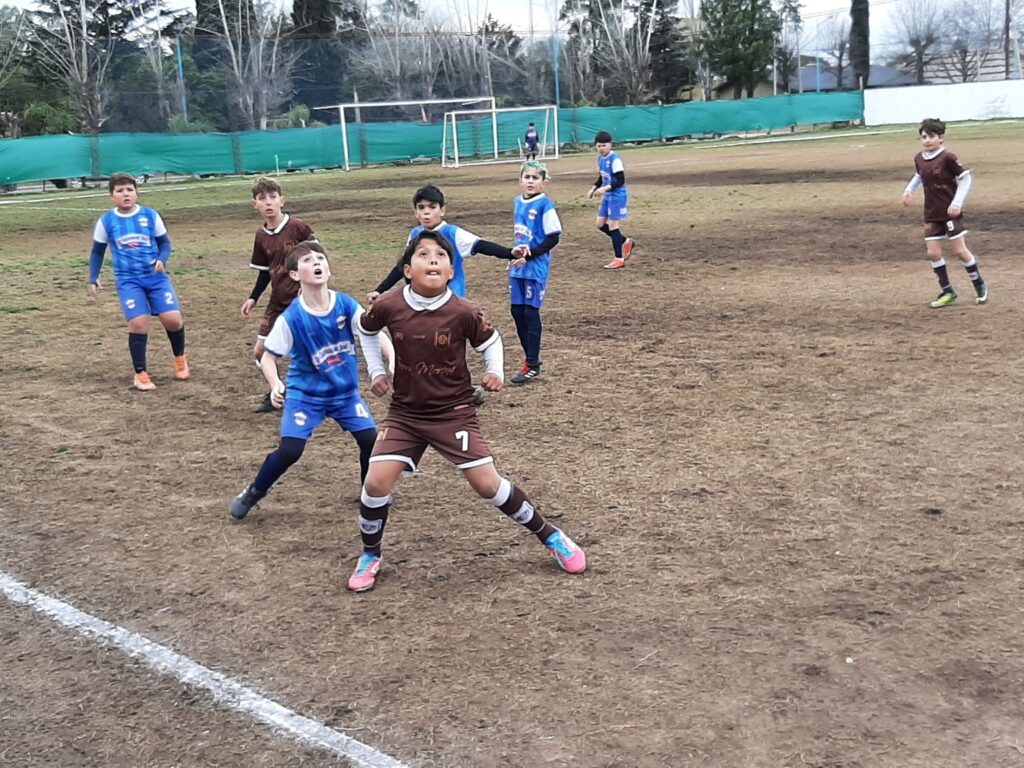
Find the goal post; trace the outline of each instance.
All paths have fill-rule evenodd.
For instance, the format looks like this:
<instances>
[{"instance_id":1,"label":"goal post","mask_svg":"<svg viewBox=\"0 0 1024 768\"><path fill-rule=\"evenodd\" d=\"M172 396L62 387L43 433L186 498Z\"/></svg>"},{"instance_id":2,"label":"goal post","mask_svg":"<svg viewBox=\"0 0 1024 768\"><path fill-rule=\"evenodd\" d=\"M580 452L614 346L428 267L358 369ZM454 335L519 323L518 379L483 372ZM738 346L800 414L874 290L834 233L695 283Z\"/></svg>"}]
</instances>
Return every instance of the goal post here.
<instances>
[{"instance_id":1,"label":"goal post","mask_svg":"<svg viewBox=\"0 0 1024 768\"><path fill-rule=\"evenodd\" d=\"M361 124L361 111L379 108L419 108L422 116L426 117L426 108L436 105L454 105L466 107L476 104L483 104L484 110L475 111L475 114L485 114L495 111L496 103L494 97L472 97L464 98L364 102L356 101L334 105L314 107L318 110L338 110L343 154L343 166L346 171L351 169L349 138L349 126Z\"/></svg>"},{"instance_id":2,"label":"goal post","mask_svg":"<svg viewBox=\"0 0 1024 768\"><path fill-rule=\"evenodd\" d=\"M442 167L448 167L522 161L527 151L524 137L529 123L533 123L538 135L538 157L542 159L557 159L560 155L557 115L557 107L553 105L542 106L449 111L445 114L442 155Z\"/></svg>"}]
</instances>

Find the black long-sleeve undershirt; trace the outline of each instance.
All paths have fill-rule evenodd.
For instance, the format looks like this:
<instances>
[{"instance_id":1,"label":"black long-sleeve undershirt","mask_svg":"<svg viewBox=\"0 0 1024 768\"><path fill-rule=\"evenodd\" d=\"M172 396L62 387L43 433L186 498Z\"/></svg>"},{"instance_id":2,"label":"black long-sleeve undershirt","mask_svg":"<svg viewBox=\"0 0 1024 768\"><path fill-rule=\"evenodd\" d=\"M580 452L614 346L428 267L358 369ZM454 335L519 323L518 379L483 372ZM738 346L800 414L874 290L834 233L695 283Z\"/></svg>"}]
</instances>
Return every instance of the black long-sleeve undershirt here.
<instances>
[{"instance_id":1,"label":"black long-sleeve undershirt","mask_svg":"<svg viewBox=\"0 0 1024 768\"><path fill-rule=\"evenodd\" d=\"M481 239L476 241L472 249L471 254L479 253L496 257L501 259L510 260L514 258L510 249L497 243ZM388 274L376 288L376 293L383 293L389 290L404 279L404 253Z\"/></svg>"},{"instance_id":2,"label":"black long-sleeve undershirt","mask_svg":"<svg viewBox=\"0 0 1024 768\"><path fill-rule=\"evenodd\" d=\"M259 270L257 276L255 285L250 294L249 298L255 302L257 302L264 291L271 282L270 270Z\"/></svg>"},{"instance_id":3,"label":"black long-sleeve undershirt","mask_svg":"<svg viewBox=\"0 0 1024 768\"><path fill-rule=\"evenodd\" d=\"M612 179L608 186L610 191L625 185L625 178L624 171L617 171L612 174ZM599 175L593 186L599 189L602 185L602 177Z\"/></svg>"}]
</instances>

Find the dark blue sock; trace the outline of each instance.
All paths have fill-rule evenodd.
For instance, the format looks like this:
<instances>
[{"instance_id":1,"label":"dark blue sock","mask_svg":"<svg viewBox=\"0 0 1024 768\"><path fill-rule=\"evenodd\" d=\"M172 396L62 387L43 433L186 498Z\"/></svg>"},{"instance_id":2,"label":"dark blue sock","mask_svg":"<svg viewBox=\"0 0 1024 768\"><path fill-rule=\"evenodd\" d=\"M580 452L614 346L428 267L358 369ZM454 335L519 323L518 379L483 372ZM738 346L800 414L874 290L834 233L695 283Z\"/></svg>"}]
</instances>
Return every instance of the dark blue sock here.
<instances>
[{"instance_id":1,"label":"dark blue sock","mask_svg":"<svg viewBox=\"0 0 1024 768\"><path fill-rule=\"evenodd\" d=\"M515 323L518 337L525 354L527 354L528 346L528 341L527 337L528 331L528 326L526 316L527 305L519 304L513 304L511 307L511 314Z\"/></svg>"},{"instance_id":2,"label":"dark blue sock","mask_svg":"<svg viewBox=\"0 0 1024 768\"><path fill-rule=\"evenodd\" d=\"M147 371L147 348L148 334L133 333L129 332L128 337L128 344L133 366L136 373Z\"/></svg>"},{"instance_id":3,"label":"dark blue sock","mask_svg":"<svg viewBox=\"0 0 1024 768\"><path fill-rule=\"evenodd\" d=\"M610 237L612 237L610 228L606 222L598 230L602 232Z\"/></svg>"},{"instance_id":4,"label":"dark blue sock","mask_svg":"<svg viewBox=\"0 0 1024 768\"><path fill-rule=\"evenodd\" d=\"M375 428L370 428L351 433L360 449L360 481L361 485L365 480L373 447L377 438L377 432Z\"/></svg>"},{"instance_id":5,"label":"dark blue sock","mask_svg":"<svg viewBox=\"0 0 1024 768\"><path fill-rule=\"evenodd\" d=\"M268 454L253 483L257 491L265 494L287 470L294 463L302 456L306 441L298 438L282 438L280 446L274 451Z\"/></svg>"},{"instance_id":6,"label":"dark blue sock","mask_svg":"<svg viewBox=\"0 0 1024 768\"><path fill-rule=\"evenodd\" d=\"M615 259L622 259L622 246L625 239L618 228L611 231L611 236L613 244Z\"/></svg>"},{"instance_id":7,"label":"dark blue sock","mask_svg":"<svg viewBox=\"0 0 1024 768\"><path fill-rule=\"evenodd\" d=\"M183 326L175 331L166 330L166 332L171 344L172 354L177 357L183 355L185 351L185 331Z\"/></svg>"},{"instance_id":8,"label":"dark blue sock","mask_svg":"<svg viewBox=\"0 0 1024 768\"><path fill-rule=\"evenodd\" d=\"M542 328L539 308L528 305L524 305L524 312L527 329L526 336L526 342L524 346L526 352L527 364L531 367L538 367L541 362L540 355Z\"/></svg>"}]
</instances>

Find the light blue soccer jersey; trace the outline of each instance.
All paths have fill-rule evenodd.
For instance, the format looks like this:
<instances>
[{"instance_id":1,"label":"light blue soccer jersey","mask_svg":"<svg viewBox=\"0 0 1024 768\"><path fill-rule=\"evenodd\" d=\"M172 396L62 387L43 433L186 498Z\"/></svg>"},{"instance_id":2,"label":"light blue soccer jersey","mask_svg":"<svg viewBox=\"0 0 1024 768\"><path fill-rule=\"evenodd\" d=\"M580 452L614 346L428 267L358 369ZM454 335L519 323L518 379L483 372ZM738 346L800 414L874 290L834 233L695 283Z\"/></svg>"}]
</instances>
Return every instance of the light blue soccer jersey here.
<instances>
[{"instance_id":1,"label":"light blue soccer jersey","mask_svg":"<svg viewBox=\"0 0 1024 768\"><path fill-rule=\"evenodd\" d=\"M315 314L304 302L301 295L279 316L265 342L265 349L277 356L289 355L291 359L286 381L287 391L296 393L311 403L328 403L358 396L358 369L354 325L363 310L355 300L341 292L331 291L333 298L331 309L324 314Z\"/></svg>"},{"instance_id":2,"label":"light blue soccer jersey","mask_svg":"<svg viewBox=\"0 0 1024 768\"><path fill-rule=\"evenodd\" d=\"M540 193L526 200L521 194L516 199L514 205L514 235L515 245L526 245L533 249L550 235L562 232L562 227L554 203L546 194ZM550 269L551 251L529 261L522 267L510 267L509 278L524 278L546 283Z\"/></svg>"},{"instance_id":3,"label":"light blue soccer jersey","mask_svg":"<svg viewBox=\"0 0 1024 768\"><path fill-rule=\"evenodd\" d=\"M432 230L443 236L453 249L453 268L454 276L448 286L455 295L465 298L466 284L463 263L463 259L471 256L473 247L481 238L455 225L444 222ZM407 243L411 241L426 228L422 226L417 226L410 231Z\"/></svg>"},{"instance_id":4,"label":"light blue soccer jersey","mask_svg":"<svg viewBox=\"0 0 1024 768\"><path fill-rule=\"evenodd\" d=\"M153 262L159 257L159 246L155 239L168 233L160 215L152 208L137 206L131 214L121 214L115 209L108 211L99 218L94 229L93 240L108 245L112 255L113 272L116 280L138 277L145 277L155 274Z\"/></svg>"},{"instance_id":5,"label":"light blue soccer jersey","mask_svg":"<svg viewBox=\"0 0 1024 768\"><path fill-rule=\"evenodd\" d=\"M622 160L616 152L612 151L605 157L598 156L598 167L602 182L602 186L606 186L612 183L615 172L624 172L624 165ZM627 185L623 184L622 186L610 191L613 194L627 194L628 190Z\"/></svg>"}]
</instances>

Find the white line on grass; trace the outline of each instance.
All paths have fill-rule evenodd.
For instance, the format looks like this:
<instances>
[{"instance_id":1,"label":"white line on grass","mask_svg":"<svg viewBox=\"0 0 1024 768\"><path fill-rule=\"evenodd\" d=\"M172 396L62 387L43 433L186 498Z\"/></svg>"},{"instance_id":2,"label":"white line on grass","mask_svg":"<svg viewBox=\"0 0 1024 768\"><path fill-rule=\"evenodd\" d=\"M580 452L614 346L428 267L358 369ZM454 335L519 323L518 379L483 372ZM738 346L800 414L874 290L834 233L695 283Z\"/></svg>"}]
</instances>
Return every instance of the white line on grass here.
<instances>
[{"instance_id":1,"label":"white line on grass","mask_svg":"<svg viewBox=\"0 0 1024 768\"><path fill-rule=\"evenodd\" d=\"M140 635L83 612L66 603L33 590L0 571L0 589L10 601L26 605L83 635L96 638L112 645L144 663L159 673L172 676L182 683L206 691L218 702L261 721L307 745L323 749L348 760L358 768L409 768L405 764L323 724L298 714L232 680Z\"/></svg>"}]
</instances>

